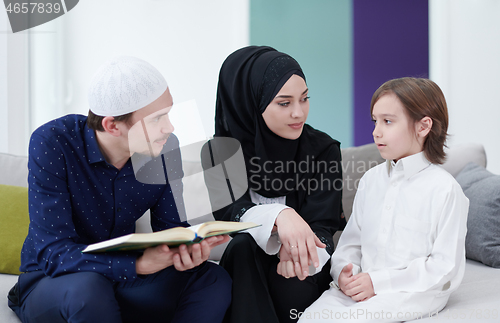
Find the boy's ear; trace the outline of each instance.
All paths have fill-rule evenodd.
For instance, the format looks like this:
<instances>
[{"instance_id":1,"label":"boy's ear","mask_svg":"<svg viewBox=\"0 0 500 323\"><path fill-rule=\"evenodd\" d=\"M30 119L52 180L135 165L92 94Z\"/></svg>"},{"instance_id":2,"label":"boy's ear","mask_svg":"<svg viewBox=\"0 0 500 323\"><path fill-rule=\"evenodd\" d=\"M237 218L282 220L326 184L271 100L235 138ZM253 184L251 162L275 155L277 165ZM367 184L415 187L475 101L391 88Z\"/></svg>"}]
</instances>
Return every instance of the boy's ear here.
<instances>
[{"instance_id":1,"label":"boy's ear","mask_svg":"<svg viewBox=\"0 0 500 323\"><path fill-rule=\"evenodd\" d=\"M417 124L417 135L422 138L424 138L428 135L432 128L433 122L431 118L427 116L424 116Z\"/></svg>"},{"instance_id":2,"label":"boy's ear","mask_svg":"<svg viewBox=\"0 0 500 323\"><path fill-rule=\"evenodd\" d=\"M117 124L114 117L112 116L107 116L102 119L102 125L104 129L104 131L116 137L120 136L121 135L121 131L119 126Z\"/></svg>"}]
</instances>

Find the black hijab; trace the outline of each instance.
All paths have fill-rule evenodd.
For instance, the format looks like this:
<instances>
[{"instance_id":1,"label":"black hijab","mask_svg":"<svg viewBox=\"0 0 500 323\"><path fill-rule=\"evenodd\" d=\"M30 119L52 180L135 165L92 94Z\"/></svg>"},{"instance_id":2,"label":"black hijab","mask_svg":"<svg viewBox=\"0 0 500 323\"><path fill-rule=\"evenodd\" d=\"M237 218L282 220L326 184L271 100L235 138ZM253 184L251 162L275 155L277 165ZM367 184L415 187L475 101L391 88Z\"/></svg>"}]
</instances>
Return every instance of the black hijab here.
<instances>
[{"instance_id":1,"label":"black hijab","mask_svg":"<svg viewBox=\"0 0 500 323\"><path fill-rule=\"evenodd\" d=\"M325 134L314 129L308 125L304 125L302 133L298 139L292 140L280 137L270 130L263 119L262 114L283 86L294 74L302 77L305 82L305 77L300 66L293 58L270 47L264 46L250 46L238 50L229 55L221 67L217 92L215 123L215 136L222 136L235 138L241 143L246 164L250 188L265 197L285 196L296 189L297 183L314 176L312 169L308 167L307 171L294 172L292 167L286 167L270 172L264 171L264 162L268 168L273 170L281 164L285 165L291 161L296 165L305 160L308 165L316 157L331 146L339 143ZM287 185L275 185L273 189L268 189L275 179L279 180L278 184L286 181ZM262 185L267 180L268 186Z\"/></svg>"}]
</instances>

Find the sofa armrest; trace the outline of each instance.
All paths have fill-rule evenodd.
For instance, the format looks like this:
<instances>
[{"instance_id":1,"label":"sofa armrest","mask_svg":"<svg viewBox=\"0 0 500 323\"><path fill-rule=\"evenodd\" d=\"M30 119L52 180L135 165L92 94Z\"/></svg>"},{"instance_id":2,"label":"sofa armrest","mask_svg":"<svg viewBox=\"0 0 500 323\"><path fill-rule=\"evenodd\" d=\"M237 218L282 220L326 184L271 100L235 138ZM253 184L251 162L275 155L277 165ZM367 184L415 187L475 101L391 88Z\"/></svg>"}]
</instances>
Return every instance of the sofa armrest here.
<instances>
[{"instance_id":1,"label":"sofa armrest","mask_svg":"<svg viewBox=\"0 0 500 323\"><path fill-rule=\"evenodd\" d=\"M27 162L28 158L23 156L18 156L4 153L0 153L0 165L4 171L0 172L0 184L27 187L28 185L27 179L28 177L28 173Z\"/></svg>"}]
</instances>

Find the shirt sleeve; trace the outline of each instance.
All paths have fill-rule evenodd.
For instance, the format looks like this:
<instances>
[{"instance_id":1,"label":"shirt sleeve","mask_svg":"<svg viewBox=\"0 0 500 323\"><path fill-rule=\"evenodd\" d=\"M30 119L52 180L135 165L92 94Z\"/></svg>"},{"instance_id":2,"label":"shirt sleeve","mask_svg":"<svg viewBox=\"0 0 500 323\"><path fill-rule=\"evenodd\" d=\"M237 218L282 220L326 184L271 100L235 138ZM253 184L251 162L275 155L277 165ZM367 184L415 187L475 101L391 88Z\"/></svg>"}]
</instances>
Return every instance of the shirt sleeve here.
<instances>
[{"instance_id":1,"label":"shirt sleeve","mask_svg":"<svg viewBox=\"0 0 500 323\"><path fill-rule=\"evenodd\" d=\"M354 201L351 215L343 232L340 237L337 247L331 258L331 271L330 271L335 283L338 285L338 277L343 268L351 262L353 265L353 275L360 273L361 263L361 233L360 218L363 214L364 190L357 190ZM358 187L363 187L365 184L365 175L361 179Z\"/></svg>"},{"instance_id":2,"label":"shirt sleeve","mask_svg":"<svg viewBox=\"0 0 500 323\"><path fill-rule=\"evenodd\" d=\"M312 265L309 266L309 276L312 276L320 272L323 268L326 263L331 259L331 255L327 252L325 248L322 248L316 247L318 255L319 261L319 265L317 268Z\"/></svg>"},{"instance_id":3,"label":"shirt sleeve","mask_svg":"<svg viewBox=\"0 0 500 323\"><path fill-rule=\"evenodd\" d=\"M133 253L105 254L89 254L80 252L87 246L85 238L78 236L72 217L73 206L71 202L72 194L79 194L69 190L66 175L69 167L66 163L64 155L60 149L48 139L34 133L30 140L28 165L29 171L29 199L30 231L29 238L33 240L33 250L26 250L22 251L36 254L29 259L36 259L39 268L43 270L46 275L54 277L69 273L86 271L97 272L111 280L118 281L128 281L136 278L135 263L137 255Z\"/></svg>"},{"instance_id":4,"label":"shirt sleeve","mask_svg":"<svg viewBox=\"0 0 500 323\"><path fill-rule=\"evenodd\" d=\"M466 226L469 202L456 182L451 191L447 194L437 226L438 233L429 256L415 259L406 267L401 269L385 269L369 272L374 287L375 293L379 294L389 292L423 292L438 288L443 291L451 291L456 289L462 278L465 265L465 246Z\"/></svg>"},{"instance_id":5,"label":"shirt sleeve","mask_svg":"<svg viewBox=\"0 0 500 323\"><path fill-rule=\"evenodd\" d=\"M241 218L241 222L254 222L262 225L261 226L247 230L247 232L253 237L256 242L267 254L272 255L276 254L280 251L281 243L279 240L278 234L272 234L272 230L274 226L277 217L282 210L289 208L288 206L281 204L269 204L267 205L258 205L245 212Z\"/></svg>"}]
</instances>

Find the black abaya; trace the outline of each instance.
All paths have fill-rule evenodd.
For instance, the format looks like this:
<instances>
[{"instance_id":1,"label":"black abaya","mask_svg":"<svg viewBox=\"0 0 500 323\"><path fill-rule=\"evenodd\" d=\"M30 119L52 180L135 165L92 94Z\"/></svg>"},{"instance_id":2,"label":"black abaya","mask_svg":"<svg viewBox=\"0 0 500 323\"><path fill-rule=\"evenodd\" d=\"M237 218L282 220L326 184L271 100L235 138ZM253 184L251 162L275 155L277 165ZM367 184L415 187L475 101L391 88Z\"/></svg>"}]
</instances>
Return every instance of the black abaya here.
<instances>
[{"instance_id":1,"label":"black abaya","mask_svg":"<svg viewBox=\"0 0 500 323\"><path fill-rule=\"evenodd\" d=\"M299 138L295 140L285 139L275 134L267 127L262 115L266 108L289 78L295 74L305 79L299 64L292 58L269 47L249 46L236 51L226 59L220 71L216 105L215 136L236 138L241 143L249 180L249 188L262 196L270 198L285 196L287 206L291 207L308 223L312 230L325 245L330 256L334 250L332 235L346 225L342 212L342 177L340 143L324 133L313 128L306 124ZM276 273L279 260L276 255L268 255L258 246L249 234L238 234L230 243L220 263L230 274L233 280L233 302L226 316L226 322L242 323L247 322L294 322L297 316L326 290L331 280L328 261L322 271L301 281L297 278L286 279ZM213 212L215 219L238 221L244 213L254 206L248 192L229 206ZM270 173L261 171L265 162L275 165L291 162L303 166L299 171L292 169ZM273 190L255 183L277 180L293 184Z\"/></svg>"}]
</instances>

